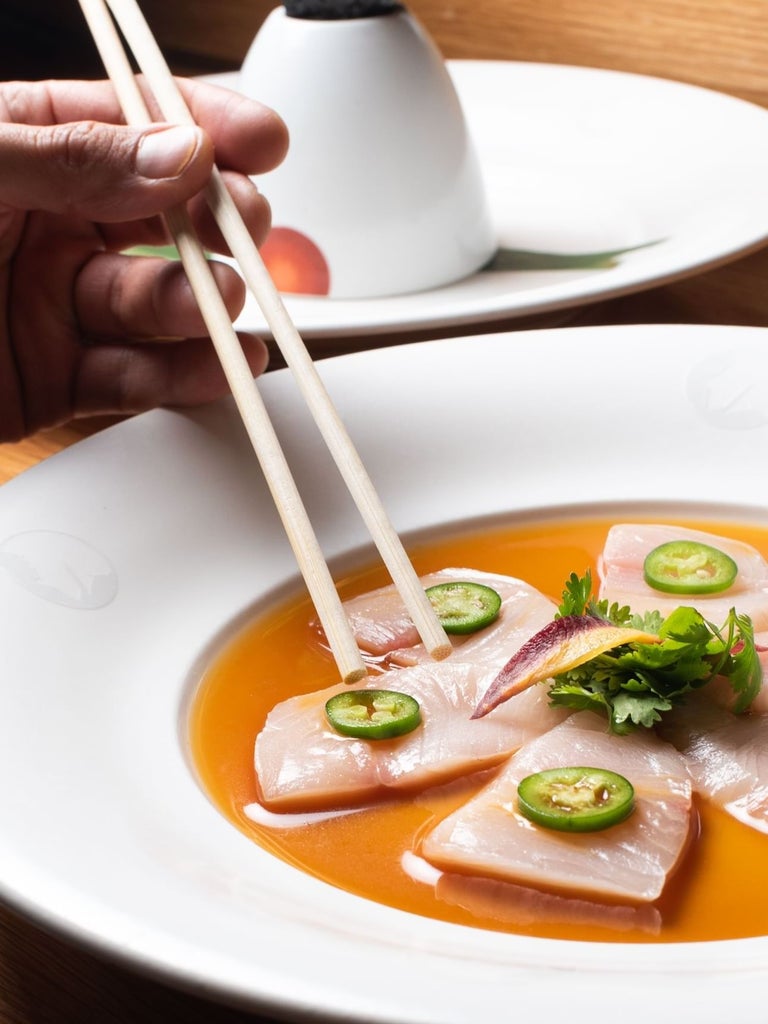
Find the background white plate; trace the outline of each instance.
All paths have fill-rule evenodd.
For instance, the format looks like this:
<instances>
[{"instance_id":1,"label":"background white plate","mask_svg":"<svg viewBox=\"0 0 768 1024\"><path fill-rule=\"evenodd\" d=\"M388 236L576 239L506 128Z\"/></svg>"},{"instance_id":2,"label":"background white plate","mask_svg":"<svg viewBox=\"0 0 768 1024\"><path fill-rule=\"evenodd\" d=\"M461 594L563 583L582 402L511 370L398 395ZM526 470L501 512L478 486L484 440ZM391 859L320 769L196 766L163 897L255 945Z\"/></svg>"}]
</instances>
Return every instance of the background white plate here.
<instances>
[{"instance_id":1,"label":"background white plate","mask_svg":"<svg viewBox=\"0 0 768 1024\"><path fill-rule=\"evenodd\" d=\"M608 269L539 270L484 272L440 289L376 300L347 300L292 296L286 299L291 315L305 337L343 336L480 322L555 310L645 288L727 261L763 243L768 235L768 110L700 87L635 74L570 66L487 61L447 61L477 147L500 244L508 248L580 255L658 243L624 254ZM263 332L267 328L255 302L250 298L237 326ZM212 76L215 81L237 88L238 74ZM262 178L264 192L269 197L269 175ZM368 240L360 238L361 260Z\"/></svg>"},{"instance_id":2,"label":"background white plate","mask_svg":"<svg viewBox=\"0 0 768 1024\"><path fill-rule=\"evenodd\" d=\"M254 603L296 577L293 560L232 407L227 401L195 413L153 412L110 429L32 469L0 489L0 616L4 664L0 690L0 896L46 925L173 983L286 1019L423 1024L506 1024L512 1017L545 1023L612 1024L618 1009L627 1024L654 1019L671 1022L694 1010L698 1024L750 1019L768 992L768 938L675 946L605 946L506 936L422 919L342 893L273 859L224 820L200 791L186 757L185 722L190 686L211 646ZM319 367L396 524L403 533L470 517L581 503L661 508L703 502L710 512L768 523L763 454L768 447L768 331L746 328L647 326L523 332L379 350L325 361ZM344 556L365 542L364 531L283 370L264 379L263 389L328 555ZM456 409L473 428L445 430Z\"/></svg>"}]
</instances>

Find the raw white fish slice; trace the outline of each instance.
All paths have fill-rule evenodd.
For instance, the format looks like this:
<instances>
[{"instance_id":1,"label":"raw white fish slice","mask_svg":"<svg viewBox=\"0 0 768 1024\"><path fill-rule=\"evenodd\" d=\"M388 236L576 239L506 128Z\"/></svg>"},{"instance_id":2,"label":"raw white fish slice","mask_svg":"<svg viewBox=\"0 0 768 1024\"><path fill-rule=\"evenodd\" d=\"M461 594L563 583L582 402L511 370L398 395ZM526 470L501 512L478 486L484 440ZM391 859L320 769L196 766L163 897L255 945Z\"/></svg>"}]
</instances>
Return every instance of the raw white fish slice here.
<instances>
[{"instance_id":1,"label":"raw white fish slice","mask_svg":"<svg viewBox=\"0 0 768 1024\"><path fill-rule=\"evenodd\" d=\"M530 739L564 720L568 712L551 708L544 688L536 688L507 702L482 721L470 721L478 701L506 660L531 636L551 620L557 608L551 601L519 580L463 570L448 570L425 578L424 585L456 578L475 580L504 588L502 611L496 623L476 635L489 634L487 642L466 642L446 660L396 668L367 678L365 686L409 692L420 702L423 722L414 732L393 740L365 741L338 735L328 723L324 711L326 700L346 688L340 685L285 701L274 707L255 743L255 769L262 802L271 809L290 810L349 805L386 790L415 790L499 763ZM368 614L383 614L383 590L363 598L358 607ZM397 613L389 618L388 635L400 637Z\"/></svg>"},{"instance_id":2,"label":"raw white fish slice","mask_svg":"<svg viewBox=\"0 0 768 1024\"><path fill-rule=\"evenodd\" d=\"M410 734L391 740L368 741L341 736L328 724L324 711L325 701L346 688L340 685L282 702L270 714L255 743L255 767L261 801L272 810L304 810L355 803L389 790L416 790L499 763L527 741L562 721L566 712L551 708L544 688L535 688L514 698L479 722L469 719L477 697L488 682L488 673L466 662L448 661L392 671L369 681L370 688L394 688L413 695L421 704L422 724Z\"/></svg>"},{"instance_id":3,"label":"raw white fish slice","mask_svg":"<svg viewBox=\"0 0 768 1024\"><path fill-rule=\"evenodd\" d=\"M735 715L712 700L709 695L702 693L688 701L684 709L667 717L663 724L664 736L674 743L685 758L695 789L743 823L759 831L768 833L768 716L757 714Z\"/></svg>"},{"instance_id":4,"label":"raw white fish slice","mask_svg":"<svg viewBox=\"0 0 768 1024\"><path fill-rule=\"evenodd\" d=\"M495 589L502 599L501 611L495 622L474 634L451 637L455 656L460 653L462 660L495 660L503 664L519 630L528 630L527 619L543 611L551 619L557 606L528 584L516 578L465 568L446 568L419 578L424 588L455 581L476 582ZM381 658L385 656L388 664L411 665L432 660L421 643L400 596L394 586L387 586L344 602L344 607L350 620L358 646L366 653Z\"/></svg>"},{"instance_id":5,"label":"raw white fish slice","mask_svg":"<svg viewBox=\"0 0 768 1024\"><path fill-rule=\"evenodd\" d=\"M673 747L646 730L618 738L606 733L602 721L581 713L524 746L477 796L440 822L422 841L419 854L441 870L507 881L554 892L622 902L645 903L657 899L686 850L691 833L692 789L685 763ZM517 811L517 786L523 777L551 767L582 766L606 768L623 774L635 786L636 810L625 822L603 831L581 834L557 832L531 823Z\"/></svg>"},{"instance_id":6,"label":"raw white fish slice","mask_svg":"<svg viewBox=\"0 0 768 1024\"><path fill-rule=\"evenodd\" d=\"M478 917L489 918L516 928L545 924L598 927L615 932L640 931L654 935L659 934L662 923L661 912L652 904L629 904L607 903L551 893L507 882L446 872L441 874L435 885L435 894L438 899L452 905L461 907Z\"/></svg>"},{"instance_id":7,"label":"raw white fish slice","mask_svg":"<svg viewBox=\"0 0 768 1024\"><path fill-rule=\"evenodd\" d=\"M599 597L628 606L638 614L655 609L666 615L681 605L695 607L709 621L718 627L725 621L731 608L750 616L756 630L768 629L768 563L756 549L746 543L701 531L674 526L653 524L618 524L609 530L598 567L600 580ZM689 539L716 547L730 556L738 565L738 574L732 586L722 593L707 595L667 594L650 587L643 578L643 563L648 553L661 544L677 539Z\"/></svg>"}]
</instances>

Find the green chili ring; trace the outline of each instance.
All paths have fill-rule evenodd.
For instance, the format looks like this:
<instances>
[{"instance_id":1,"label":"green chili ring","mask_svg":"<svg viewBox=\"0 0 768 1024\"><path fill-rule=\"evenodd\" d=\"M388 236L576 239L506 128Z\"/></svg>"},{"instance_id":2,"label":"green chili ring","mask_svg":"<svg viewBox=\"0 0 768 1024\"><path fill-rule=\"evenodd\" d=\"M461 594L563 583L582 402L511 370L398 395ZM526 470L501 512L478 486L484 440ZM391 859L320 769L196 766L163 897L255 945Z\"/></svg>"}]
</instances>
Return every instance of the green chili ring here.
<instances>
[{"instance_id":1,"label":"green chili ring","mask_svg":"<svg viewBox=\"0 0 768 1024\"><path fill-rule=\"evenodd\" d=\"M498 617L502 602L500 595L493 589L483 584L465 581L452 581L427 588L426 593L445 631L451 634L460 635L472 633L490 624Z\"/></svg>"},{"instance_id":2,"label":"green chili ring","mask_svg":"<svg viewBox=\"0 0 768 1024\"><path fill-rule=\"evenodd\" d=\"M520 813L534 823L554 830L570 832L589 832L602 830L624 821L634 810L634 787L625 777L606 769L587 767L564 767L547 770L527 776L518 784L518 806Z\"/></svg>"},{"instance_id":3,"label":"green chili ring","mask_svg":"<svg viewBox=\"0 0 768 1024\"><path fill-rule=\"evenodd\" d=\"M418 701L408 694L389 690L371 689L345 690L329 699L325 705L326 716L331 726L341 735L371 740L388 739L407 734L417 728L421 722L421 711Z\"/></svg>"},{"instance_id":4,"label":"green chili ring","mask_svg":"<svg viewBox=\"0 0 768 1024\"><path fill-rule=\"evenodd\" d=\"M663 544L652 550L645 559L643 569L644 578L650 587L663 592L678 594L712 594L727 590L735 581L738 571L737 563L724 552L712 546L691 540L675 540Z\"/></svg>"}]
</instances>

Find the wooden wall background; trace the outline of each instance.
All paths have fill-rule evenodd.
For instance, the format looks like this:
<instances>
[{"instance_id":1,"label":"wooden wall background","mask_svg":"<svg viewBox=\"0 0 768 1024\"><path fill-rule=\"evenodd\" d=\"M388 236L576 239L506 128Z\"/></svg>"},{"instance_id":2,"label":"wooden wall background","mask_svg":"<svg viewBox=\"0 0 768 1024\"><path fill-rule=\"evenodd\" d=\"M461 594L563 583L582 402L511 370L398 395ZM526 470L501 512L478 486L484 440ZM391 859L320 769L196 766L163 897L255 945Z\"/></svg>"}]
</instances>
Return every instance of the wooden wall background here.
<instances>
[{"instance_id":1,"label":"wooden wall background","mask_svg":"<svg viewBox=\"0 0 768 1024\"><path fill-rule=\"evenodd\" d=\"M764 0L410 0L409 8L424 24L446 57L544 61L621 69L686 81L714 88L768 106L768 3ZM183 74L237 68L262 20L276 4L274 0L143 0L142 7L175 70ZM0 7L0 78L87 76L100 74L99 63L85 32L76 0L2 0Z\"/></svg>"}]
</instances>

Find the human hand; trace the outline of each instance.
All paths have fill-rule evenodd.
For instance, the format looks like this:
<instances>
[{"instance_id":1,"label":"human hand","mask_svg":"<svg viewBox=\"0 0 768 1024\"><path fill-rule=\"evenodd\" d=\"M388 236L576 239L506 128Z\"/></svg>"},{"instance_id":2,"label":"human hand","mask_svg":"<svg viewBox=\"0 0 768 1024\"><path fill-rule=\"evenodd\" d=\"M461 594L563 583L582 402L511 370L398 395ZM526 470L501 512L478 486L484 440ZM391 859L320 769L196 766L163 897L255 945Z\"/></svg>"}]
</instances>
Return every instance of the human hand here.
<instances>
[{"instance_id":1,"label":"human hand","mask_svg":"<svg viewBox=\"0 0 768 1024\"><path fill-rule=\"evenodd\" d=\"M185 200L203 244L212 252L229 252L200 194L210 175L214 157L257 245L265 238L271 220L268 204L247 176L268 171L280 162L287 147L287 130L277 115L257 103L216 86L181 80L180 85L199 128L153 125L143 129L123 126L119 107L109 82L62 82L0 83L0 441L13 440L82 415L140 412L158 405L191 405L213 400L228 388L180 263L122 254L130 246L168 243L160 213ZM232 319L242 307L246 293L241 279L228 265L211 264ZM266 367L267 349L257 337L240 336L254 376Z\"/></svg>"}]
</instances>

